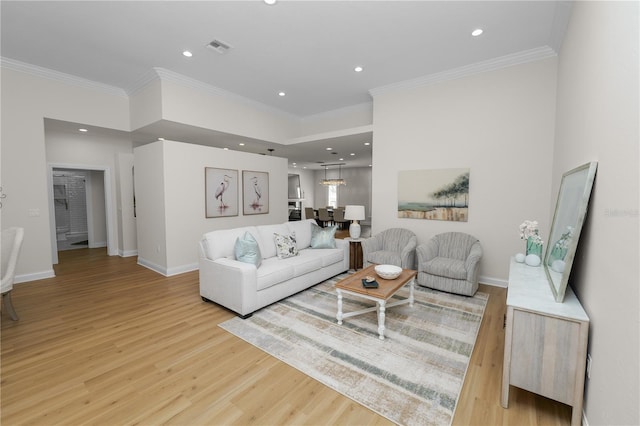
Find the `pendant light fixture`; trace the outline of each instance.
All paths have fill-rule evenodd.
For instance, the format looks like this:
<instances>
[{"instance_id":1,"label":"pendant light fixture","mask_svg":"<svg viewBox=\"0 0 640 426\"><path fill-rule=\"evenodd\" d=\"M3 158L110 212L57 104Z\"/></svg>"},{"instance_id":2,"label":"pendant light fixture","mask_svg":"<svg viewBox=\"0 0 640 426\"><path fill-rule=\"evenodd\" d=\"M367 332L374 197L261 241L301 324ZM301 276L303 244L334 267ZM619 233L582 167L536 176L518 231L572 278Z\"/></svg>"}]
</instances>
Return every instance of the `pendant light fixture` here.
<instances>
[{"instance_id":1,"label":"pendant light fixture","mask_svg":"<svg viewBox=\"0 0 640 426\"><path fill-rule=\"evenodd\" d=\"M324 165L325 169L325 177L320 182L321 185L330 186L346 185L346 181L345 180L341 178L341 166L345 164L346 163L338 163L336 164L326 164ZM339 166L339 176L336 180L336 178L327 178L327 168L330 166Z\"/></svg>"}]
</instances>

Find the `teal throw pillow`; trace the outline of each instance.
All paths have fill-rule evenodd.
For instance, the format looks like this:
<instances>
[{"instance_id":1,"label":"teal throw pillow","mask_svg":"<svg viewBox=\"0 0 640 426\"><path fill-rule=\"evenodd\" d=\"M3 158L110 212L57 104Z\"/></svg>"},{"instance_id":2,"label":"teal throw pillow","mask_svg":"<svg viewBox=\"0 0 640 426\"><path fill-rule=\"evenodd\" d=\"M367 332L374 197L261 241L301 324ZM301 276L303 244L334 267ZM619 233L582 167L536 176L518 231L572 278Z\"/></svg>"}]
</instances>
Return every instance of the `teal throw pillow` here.
<instances>
[{"instance_id":1,"label":"teal throw pillow","mask_svg":"<svg viewBox=\"0 0 640 426\"><path fill-rule=\"evenodd\" d=\"M258 243L251 233L246 232L243 236L237 238L234 249L235 251L235 256L237 260L246 263L254 264L256 268L260 266L262 258Z\"/></svg>"},{"instance_id":2,"label":"teal throw pillow","mask_svg":"<svg viewBox=\"0 0 640 426\"><path fill-rule=\"evenodd\" d=\"M297 243L295 237L295 233L292 233L292 235L283 235L274 233L274 238L276 246L277 257L280 259L296 256L298 255Z\"/></svg>"},{"instance_id":3,"label":"teal throw pillow","mask_svg":"<svg viewBox=\"0 0 640 426\"><path fill-rule=\"evenodd\" d=\"M311 245L310 243L311 248L315 249L336 248L335 236L337 225L327 228L322 228L315 224L311 224L312 228Z\"/></svg>"}]
</instances>

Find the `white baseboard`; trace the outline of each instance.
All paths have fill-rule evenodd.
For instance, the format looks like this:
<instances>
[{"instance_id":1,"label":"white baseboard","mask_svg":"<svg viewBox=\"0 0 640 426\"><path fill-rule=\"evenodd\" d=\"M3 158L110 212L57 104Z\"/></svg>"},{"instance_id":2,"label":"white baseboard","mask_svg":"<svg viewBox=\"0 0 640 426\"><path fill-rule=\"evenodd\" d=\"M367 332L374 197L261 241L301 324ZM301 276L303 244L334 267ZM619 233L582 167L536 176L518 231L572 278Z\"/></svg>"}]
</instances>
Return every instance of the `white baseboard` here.
<instances>
[{"instance_id":1,"label":"white baseboard","mask_svg":"<svg viewBox=\"0 0 640 426\"><path fill-rule=\"evenodd\" d=\"M503 279L494 278L490 277L480 276L478 281L480 283L499 287L506 288L508 287L508 281Z\"/></svg>"},{"instance_id":2,"label":"white baseboard","mask_svg":"<svg viewBox=\"0 0 640 426\"><path fill-rule=\"evenodd\" d=\"M151 270L165 276L168 276L166 268L160 265L158 265L152 262L138 256L138 259L137 264L138 264Z\"/></svg>"},{"instance_id":3,"label":"white baseboard","mask_svg":"<svg viewBox=\"0 0 640 426\"><path fill-rule=\"evenodd\" d=\"M89 248L98 248L107 247L107 245L106 241L102 241L104 242L95 242L91 244L89 244Z\"/></svg>"},{"instance_id":4,"label":"white baseboard","mask_svg":"<svg viewBox=\"0 0 640 426\"><path fill-rule=\"evenodd\" d=\"M585 411L583 409L582 414L582 426L589 426L589 424L586 415Z\"/></svg>"},{"instance_id":5,"label":"white baseboard","mask_svg":"<svg viewBox=\"0 0 640 426\"><path fill-rule=\"evenodd\" d=\"M177 267L167 268L163 266L154 263L142 258L138 257L138 264L142 266L152 270L162 275L167 277L200 269L198 263L183 265Z\"/></svg>"},{"instance_id":6,"label":"white baseboard","mask_svg":"<svg viewBox=\"0 0 640 426\"><path fill-rule=\"evenodd\" d=\"M130 257L137 256L138 252L137 249L135 250L126 250L128 251L119 250L118 253L120 257Z\"/></svg>"},{"instance_id":7,"label":"white baseboard","mask_svg":"<svg viewBox=\"0 0 640 426\"><path fill-rule=\"evenodd\" d=\"M167 276L171 276L180 274L193 271L199 269L199 264L197 263L193 263L195 264L184 265L178 266L180 267L169 268L167 271Z\"/></svg>"},{"instance_id":8,"label":"white baseboard","mask_svg":"<svg viewBox=\"0 0 640 426\"><path fill-rule=\"evenodd\" d=\"M18 284L20 283L33 281L55 277L55 273L53 269L48 270L40 272L18 275L15 276L14 284Z\"/></svg>"}]
</instances>

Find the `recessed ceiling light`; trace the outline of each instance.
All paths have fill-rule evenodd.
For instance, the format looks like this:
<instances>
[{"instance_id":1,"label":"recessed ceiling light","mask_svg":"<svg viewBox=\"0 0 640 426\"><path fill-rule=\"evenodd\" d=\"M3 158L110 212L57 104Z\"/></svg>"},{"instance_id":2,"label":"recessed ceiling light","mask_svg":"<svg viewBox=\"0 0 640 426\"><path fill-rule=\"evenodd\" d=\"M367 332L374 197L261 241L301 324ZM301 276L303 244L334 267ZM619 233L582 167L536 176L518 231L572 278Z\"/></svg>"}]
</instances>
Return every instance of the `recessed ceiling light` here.
<instances>
[{"instance_id":1,"label":"recessed ceiling light","mask_svg":"<svg viewBox=\"0 0 640 426\"><path fill-rule=\"evenodd\" d=\"M281 91L277 94L281 97L287 96L286 95L286 93L282 91Z\"/></svg>"},{"instance_id":2,"label":"recessed ceiling light","mask_svg":"<svg viewBox=\"0 0 640 426\"><path fill-rule=\"evenodd\" d=\"M333 148L329 147L327 147L326 150L329 151L333 150Z\"/></svg>"},{"instance_id":3,"label":"recessed ceiling light","mask_svg":"<svg viewBox=\"0 0 640 426\"><path fill-rule=\"evenodd\" d=\"M268 5L272 5L276 4L277 0L264 0L264 3Z\"/></svg>"},{"instance_id":4,"label":"recessed ceiling light","mask_svg":"<svg viewBox=\"0 0 640 426\"><path fill-rule=\"evenodd\" d=\"M85 128L79 128L78 131L83 132L87 132L89 131Z\"/></svg>"},{"instance_id":5,"label":"recessed ceiling light","mask_svg":"<svg viewBox=\"0 0 640 426\"><path fill-rule=\"evenodd\" d=\"M359 72L358 73L363 71L363 67L361 66L356 66L354 69L355 72Z\"/></svg>"},{"instance_id":6,"label":"recessed ceiling light","mask_svg":"<svg viewBox=\"0 0 640 426\"><path fill-rule=\"evenodd\" d=\"M344 161L344 158L339 158L339 161Z\"/></svg>"},{"instance_id":7,"label":"recessed ceiling light","mask_svg":"<svg viewBox=\"0 0 640 426\"><path fill-rule=\"evenodd\" d=\"M370 144L370 142L365 142L364 144L365 146L369 146Z\"/></svg>"},{"instance_id":8,"label":"recessed ceiling light","mask_svg":"<svg viewBox=\"0 0 640 426\"><path fill-rule=\"evenodd\" d=\"M159 136L158 141L163 141L166 139L162 137L160 137Z\"/></svg>"},{"instance_id":9,"label":"recessed ceiling light","mask_svg":"<svg viewBox=\"0 0 640 426\"><path fill-rule=\"evenodd\" d=\"M186 50L182 52L183 56L187 57L191 57L193 56L192 52L191 52L187 50Z\"/></svg>"},{"instance_id":10,"label":"recessed ceiling light","mask_svg":"<svg viewBox=\"0 0 640 426\"><path fill-rule=\"evenodd\" d=\"M482 33L483 35L483 30L479 28L472 31L471 35L475 37L480 36Z\"/></svg>"},{"instance_id":11,"label":"recessed ceiling light","mask_svg":"<svg viewBox=\"0 0 640 426\"><path fill-rule=\"evenodd\" d=\"M350 156L355 156L355 153L350 153Z\"/></svg>"},{"instance_id":12,"label":"recessed ceiling light","mask_svg":"<svg viewBox=\"0 0 640 426\"><path fill-rule=\"evenodd\" d=\"M229 150L229 148L228 147L224 147L223 150Z\"/></svg>"},{"instance_id":13,"label":"recessed ceiling light","mask_svg":"<svg viewBox=\"0 0 640 426\"><path fill-rule=\"evenodd\" d=\"M239 143L239 146L245 146L245 143Z\"/></svg>"}]
</instances>

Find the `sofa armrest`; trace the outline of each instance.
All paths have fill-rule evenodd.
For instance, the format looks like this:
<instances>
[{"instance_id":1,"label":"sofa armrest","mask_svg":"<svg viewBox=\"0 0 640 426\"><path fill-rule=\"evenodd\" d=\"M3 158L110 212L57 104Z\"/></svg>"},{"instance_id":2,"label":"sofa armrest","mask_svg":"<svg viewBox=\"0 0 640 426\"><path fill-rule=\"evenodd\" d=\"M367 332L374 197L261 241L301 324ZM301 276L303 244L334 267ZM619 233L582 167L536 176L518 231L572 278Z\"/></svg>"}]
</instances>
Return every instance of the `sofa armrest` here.
<instances>
[{"instance_id":1,"label":"sofa armrest","mask_svg":"<svg viewBox=\"0 0 640 426\"><path fill-rule=\"evenodd\" d=\"M469 254L465 262L465 266L467 270L467 281L472 282L472 283L477 281L477 274L480 260L483 254L482 246L481 246L480 242L475 242L472 246L470 250Z\"/></svg>"},{"instance_id":2,"label":"sofa armrest","mask_svg":"<svg viewBox=\"0 0 640 426\"><path fill-rule=\"evenodd\" d=\"M350 259L350 246L348 241L341 239L335 239L336 244L336 248L342 249L343 251L343 263L346 271L347 270L349 269Z\"/></svg>"},{"instance_id":3,"label":"sofa armrest","mask_svg":"<svg viewBox=\"0 0 640 426\"><path fill-rule=\"evenodd\" d=\"M257 268L252 264L240 262L232 259L222 258L214 260L201 256L199 260L199 277L200 295L205 298L228 308L242 315L246 315L254 311L257 304Z\"/></svg>"}]
</instances>

